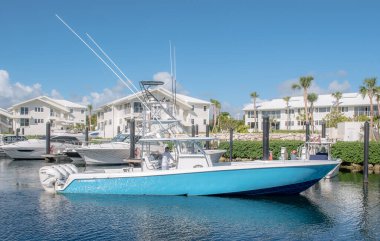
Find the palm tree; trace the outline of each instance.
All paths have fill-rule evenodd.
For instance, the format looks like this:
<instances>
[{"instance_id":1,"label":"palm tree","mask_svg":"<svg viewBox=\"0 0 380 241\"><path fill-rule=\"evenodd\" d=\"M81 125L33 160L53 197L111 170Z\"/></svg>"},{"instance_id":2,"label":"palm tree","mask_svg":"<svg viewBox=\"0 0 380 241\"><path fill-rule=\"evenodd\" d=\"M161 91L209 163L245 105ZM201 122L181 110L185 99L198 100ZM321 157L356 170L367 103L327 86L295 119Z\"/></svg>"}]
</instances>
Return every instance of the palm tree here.
<instances>
[{"instance_id":1,"label":"palm tree","mask_svg":"<svg viewBox=\"0 0 380 241\"><path fill-rule=\"evenodd\" d=\"M335 103L336 111L339 112L339 102L342 97L342 92L337 91L337 92L331 94L331 96L335 98L336 102Z\"/></svg>"},{"instance_id":2,"label":"palm tree","mask_svg":"<svg viewBox=\"0 0 380 241\"><path fill-rule=\"evenodd\" d=\"M218 100L214 99L210 99L210 102L214 105L213 112L213 127L212 132L215 132L216 130L217 119L217 115L219 111L221 108L221 104Z\"/></svg>"},{"instance_id":3,"label":"palm tree","mask_svg":"<svg viewBox=\"0 0 380 241\"><path fill-rule=\"evenodd\" d=\"M91 130L91 119L93 106L90 104L88 106L87 104L88 116L88 125L90 132Z\"/></svg>"},{"instance_id":4,"label":"palm tree","mask_svg":"<svg viewBox=\"0 0 380 241\"><path fill-rule=\"evenodd\" d=\"M306 121L309 122L309 118L307 110L308 109L307 104L307 95L308 97L307 91L309 87L310 89L311 84L314 79L312 76L306 76L304 77L300 77L299 82L300 83L295 83L292 85L292 89L303 89L304 105L305 114L306 118Z\"/></svg>"},{"instance_id":5,"label":"palm tree","mask_svg":"<svg viewBox=\"0 0 380 241\"><path fill-rule=\"evenodd\" d=\"M368 78L364 79L363 84L365 85L360 86L359 91L363 98L365 98L365 96L368 96L370 101L370 134L372 140L373 132L372 130L373 126L374 111L373 102L373 98L378 92L378 88L376 85L377 78L375 77L371 78Z\"/></svg>"},{"instance_id":6,"label":"palm tree","mask_svg":"<svg viewBox=\"0 0 380 241\"><path fill-rule=\"evenodd\" d=\"M290 96L285 96L287 97L283 97L283 99L286 103L287 115L287 130L291 129L290 128L290 109L289 102L291 98Z\"/></svg>"},{"instance_id":7,"label":"palm tree","mask_svg":"<svg viewBox=\"0 0 380 241\"><path fill-rule=\"evenodd\" d=\"M257 132L258 123L257 112L256 101L259 96L257 92L255 91L254 93L253 91L250 95L250 96L252 99L254 106L254 114L255 128L255 132Z\"/></svg>"},{"instance_id":8,"label":"palm tree","mask_svg":"<svg viewBox=\"0 0 380 241\"><path fill-rule=\"evenodd\" d=\"M312 132L314 132L315 127L314 118L313 113L314 115L314 104L317 100L318 99L318 95L315 93L310 93L309 95L308 93L307 99L309 103L310 101L310 121L312 125Z\"/></svg>"}]
</instances>

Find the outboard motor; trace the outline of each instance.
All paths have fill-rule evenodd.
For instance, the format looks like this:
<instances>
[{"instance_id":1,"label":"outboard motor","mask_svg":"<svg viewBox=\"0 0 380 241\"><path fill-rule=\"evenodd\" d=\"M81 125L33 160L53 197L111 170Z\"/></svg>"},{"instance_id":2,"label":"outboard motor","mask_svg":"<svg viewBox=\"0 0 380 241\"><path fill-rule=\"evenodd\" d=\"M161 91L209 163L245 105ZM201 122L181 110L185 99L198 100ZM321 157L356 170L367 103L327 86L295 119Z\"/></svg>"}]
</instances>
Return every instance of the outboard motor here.
<instances>
[{"instance_id":1,"label":"outboard motor","mask_svg":"<svg viewBox=\"0 0 380 241\"><path fill-rule=\"evenodd\" d=\"M40 180L41 184L45 190L46 191L50 193L54 193L56 192L56 188L55 188L57 184L64 184L69 176L69 175L73 174L78 173L78 170L76 166L72 164L63 164L59 165L47 166L40 168L39 172Z\"/></svg>"}]
</instances>

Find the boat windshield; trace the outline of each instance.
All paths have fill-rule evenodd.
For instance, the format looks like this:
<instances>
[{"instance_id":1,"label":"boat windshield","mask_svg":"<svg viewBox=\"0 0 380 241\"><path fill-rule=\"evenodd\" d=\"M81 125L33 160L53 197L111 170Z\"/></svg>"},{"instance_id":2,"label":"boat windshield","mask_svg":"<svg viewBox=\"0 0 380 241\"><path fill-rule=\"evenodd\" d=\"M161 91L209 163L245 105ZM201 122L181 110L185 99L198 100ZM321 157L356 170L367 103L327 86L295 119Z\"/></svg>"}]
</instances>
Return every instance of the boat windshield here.
<instances>
[{"instance_id":1,"label":"boat windshield","mask_svg":"<svg viewBox=\"0 0 380 241\"><path fill-rule=\"evenodd\" d=\"M129 140L129 135L120 133L121 134L116 135L111 141L112 142L123 142L127 140Z\"/></svg>"},{"instance_id":2,"label":"boat windshield","mask_svg":"<svg viewBox=\"0 0 380 241\"><path fill-rule=\"evenodd\" d=\"M129 144L130 140L130 135L128 134L121 133L117 135L110 141L113 142L128 142ZM141 137L141 136L136 135L135 138L135 142L138 142Z\"/></svg>"}]
</instances>

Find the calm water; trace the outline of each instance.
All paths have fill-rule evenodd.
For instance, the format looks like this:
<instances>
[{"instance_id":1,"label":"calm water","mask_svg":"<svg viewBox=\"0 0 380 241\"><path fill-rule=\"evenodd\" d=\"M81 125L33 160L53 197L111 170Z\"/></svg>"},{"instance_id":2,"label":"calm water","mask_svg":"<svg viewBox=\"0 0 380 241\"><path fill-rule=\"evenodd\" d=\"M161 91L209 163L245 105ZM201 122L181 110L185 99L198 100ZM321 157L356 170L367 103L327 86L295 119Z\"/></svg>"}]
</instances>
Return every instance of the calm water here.
<instances>
[{"instance_id":1,"label":"calm water","mask_svg":"<svg viewBox=\"0 0 380 241\"><path fill-rule=\"evenodd\" d=\"M299 196L287 197L243 198L201 197L175 197L76 195L53 195L45 193L39 184L38 169L45 164L41 161L20 161L0 160L0 240L250 240L254 239L265 240L380 240L380 175L370 175L370 183L367 189L363 188L361 174L342 173L334 180L324 180Z\"/></svg>"}]
</instances>

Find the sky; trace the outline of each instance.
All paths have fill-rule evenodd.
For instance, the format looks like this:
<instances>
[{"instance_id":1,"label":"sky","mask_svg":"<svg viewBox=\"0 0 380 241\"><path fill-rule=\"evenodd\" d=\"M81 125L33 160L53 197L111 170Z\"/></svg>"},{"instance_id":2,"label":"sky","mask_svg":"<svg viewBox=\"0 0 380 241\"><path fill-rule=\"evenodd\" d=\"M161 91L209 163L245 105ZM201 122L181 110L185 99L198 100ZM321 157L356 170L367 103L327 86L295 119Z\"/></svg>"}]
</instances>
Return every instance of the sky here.
<instances>
[{"instance_id":1,"label":"sky","mask_svg":"<svg viewBox=\"0 0 380 241\"><path fill-rule=\"evenodd\" d=\"M262 0L159 0L126 0L38 1L0 0L0 107L7 108L20 101L43 95L70 100L79 103L97 106L132 93L122 83L82 42L63 25L55 15L59 15L86 41L91 42L85 35L89 33L137 87L140 80L155 80L170 81L170 40L175 49L178 92L205 100L216 99L221 102L223 111L228 111L237 117L244 105L251 102L250 93L256 90L261 100L301 94L290 89L300 76L311 75L315 78L310 91L320 94L331 93L335 91L356 92L366 77L380 77L380 38L379 17L380 1L340 0Z\"/></svg>"}]
</instances>

